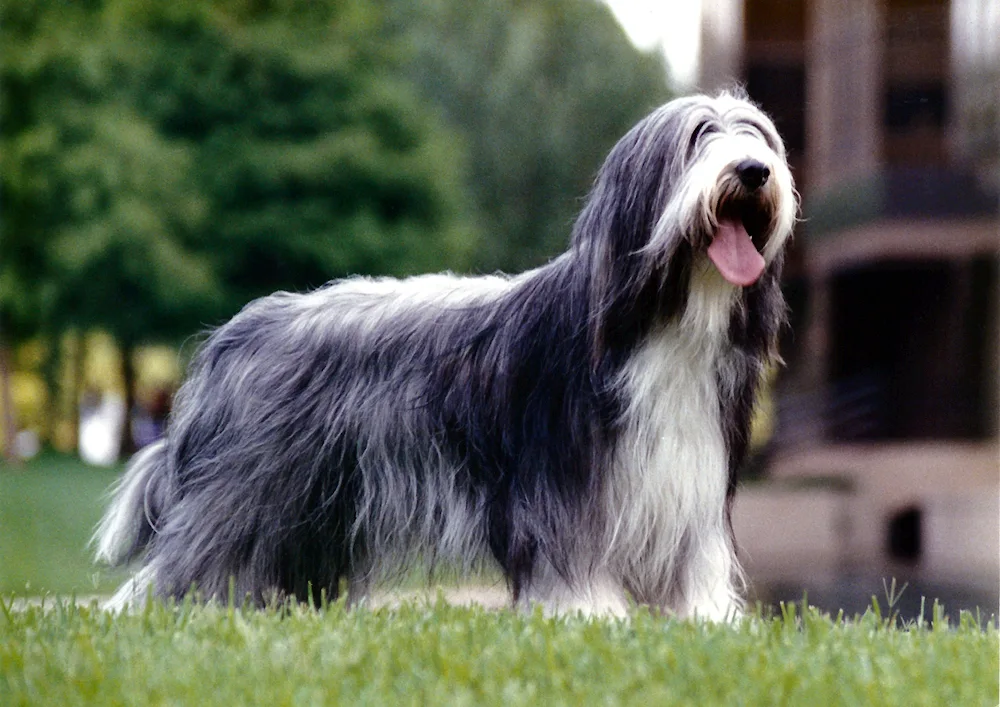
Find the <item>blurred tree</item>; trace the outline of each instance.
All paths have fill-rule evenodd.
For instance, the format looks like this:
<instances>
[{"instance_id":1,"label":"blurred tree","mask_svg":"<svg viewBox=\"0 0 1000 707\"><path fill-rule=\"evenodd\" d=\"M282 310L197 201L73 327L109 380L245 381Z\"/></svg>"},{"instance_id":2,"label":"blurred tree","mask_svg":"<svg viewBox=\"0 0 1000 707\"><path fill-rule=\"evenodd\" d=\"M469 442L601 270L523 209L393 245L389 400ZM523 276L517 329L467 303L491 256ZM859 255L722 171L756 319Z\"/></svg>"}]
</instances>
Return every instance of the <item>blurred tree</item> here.
<instances>
[{"instance_id":1,"label":"blurred tree","mask_svg":"<svg viewBox=\"0 0 1000 707\"><path fill-rule=\"evenodd\" d=\"M127 402L131 404L134 346L152 338L176 337L188 332L217 291L207 261L193 249L199 217L204 211L202 196L190 186L188 147L164 140L132 105L115 97L116 81L123 70L116 33L98 16L98 3L67 8L62 2L30 2L5 11L14 21L15 48L4 60L3 185L6 198L3 228L3 266L0 270L0 312L13 339L40 333L49 341L47 371L50 408L56 400L57 340L68 327L100 327L112 333L122 345Z\"/></svg>"},{"instance_id":2,"label":"blurred tree","mask_svg":"<svg viewBox=\"0 0 1000 707\"><path fill-rule=\"evenodd\" d=\"M98 105L82 120L80 141L65 147L57 176L66 182L71 216L52 238L50 256L59 287L55 317L58 331L69 326L104 329L116 338L122 352L122 369L127 411L134 409L136 347L144 343L181 338L217 311L220 282L198 240L207 200L193 187L191 148L162 139L148 122L125 105ZM125 452L131 451L129 435L124 436Z\"/></svg>"},{"instance_id":3,"label":"blurred tree","mask_svg":"<svg viewBox=\"0 0 1000 707\"><path fill-rule=\"evenodd\" d=\"M68 27L55 19L56 1L37 0L0 5L0 25L3 29L3 40L0 44L0 89L2 93L0 104L0 193L3 211L0 221L0 334L8 345L21 341L39 331L54 307L54 291L47 251L55 227L64 222L65 214L62 200L55 197L56 189L51 176L59 155L61 132L58 121L51 113L51 107L60 97L80 93L80 78L76 70L78 63L65 46L71 39ZM85 32L87 13L73 6L67 8L66 24L80 21Z\"/></svg>"},{"instance_id":4,"label":"blurred tree","mask_svg":"<svg viewBox=\"0 0 1000 707\"><path fill-rule=\"evenodd\" d=\"M90 21L92 5L86 2L67 4L51 0L27 0L0 5L0 27L4 31L0 51L0 209L0 380L5 439L3 447L6 455L13 454L13 435L16 431L9 374L12 347L37 334L53 338L58 289L48 251L57 229L67 220L67 196L57 178L60 151L66 137L57 106L71 96L77 101L85 92L81 61L73 55L77 31L85 36L92 28Z\"/></svg>"},{"instance_id":5,"label":"blurred tree","mask_svg":"<svg viewBox=\"0 0 1000 707\"><path fill-rule=\"evenodd\" d=\"M659 55L637 51L605 5L595 0L481 0L472 4L461 0L385 0L391 19L389 30L405 49L408 72L426 96L440 106L449 122L463 133L470 155L471 187L483 226L489 232L476 256L478 268L518 270L538 264L565 248L573 220L608 149L641 117L668 98L666 69Z\"/></svg>"},{"instance_id":6,"label":"blurred tree","mask_svg":"<svg viewBox=\"0 0 1000 707\"><path fill-rule=\"evenodd\" d=\"M202 245L222 283L226 298L221 316L227 316L253 297L280 289L304 289L352 273L401 275L435 269L466 267L475 237L461 199L461 154L450 136L397 77L388 53L376 40L380 15L359 2L230 2L217 2L213 13L164 18L150 24L148 12L142 16L154 31L134 52L150 58L120 82L121 89L169 140L191 146L194 152L194 181L207 200Z\"/></svg>"},{"instance_id":7,"label":"blurred tree","mask_svg":"<svg viewBox=\"0 0 1000 707\"><path fill-rule=\"evenodd\" d=\"M109 0L67 5L53 0L29 0L4 6L2 184L5 212L0 250L0 328L17 337L42 332L51 338L69 326L99 327L113 334L122 346L126 388L130 401L134 391L133 348L143 342L176 338L233 313L250 298L279 289L303 289L349 273L403 273L465 265L473 241L461 198L461 156L455 143L398 78L377 28L382 16L360 2L280 0L157 3L147 0Z\"/></svg>"}]
</instances>

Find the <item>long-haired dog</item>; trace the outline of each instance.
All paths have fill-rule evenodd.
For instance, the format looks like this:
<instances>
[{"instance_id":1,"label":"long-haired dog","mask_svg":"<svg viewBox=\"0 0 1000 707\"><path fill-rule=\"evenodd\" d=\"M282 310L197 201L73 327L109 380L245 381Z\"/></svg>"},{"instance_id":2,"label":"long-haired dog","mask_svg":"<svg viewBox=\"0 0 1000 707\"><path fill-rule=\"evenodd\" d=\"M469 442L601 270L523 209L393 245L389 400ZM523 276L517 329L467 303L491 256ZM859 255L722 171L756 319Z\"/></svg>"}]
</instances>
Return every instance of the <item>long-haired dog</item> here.
<instances>
[{"instance_id":1,"label":"long-haired dog","mask_svg":"<svg viewBox=\"0 0 1000 707\"><path fill-rule=\"evenodd\" d=\"M739 467L747 452L751 413L763 370L776 355L776 338L786 312L779 283L784 247L794 226L797 202L781 139L769 118L740 96L675 99L647 116L612 149L573 230L569 251L542 267L516 276L345 279L306 294L277 293L251 303L203 343L178 394L166 437L135 456L97 533L98 558L115 565L141 558L141 568L111 602L125 606L150 588L161 597L180 596L195 585L204 598L251 597L335 595L343 578L353 601L409 565L445 559L463 566L485 560L503 571L517 606L539 601L549 610L622 614L630 598L676 615L724 618L740 609L740 576L729 515Z\"/></svg>"}]
</instances>

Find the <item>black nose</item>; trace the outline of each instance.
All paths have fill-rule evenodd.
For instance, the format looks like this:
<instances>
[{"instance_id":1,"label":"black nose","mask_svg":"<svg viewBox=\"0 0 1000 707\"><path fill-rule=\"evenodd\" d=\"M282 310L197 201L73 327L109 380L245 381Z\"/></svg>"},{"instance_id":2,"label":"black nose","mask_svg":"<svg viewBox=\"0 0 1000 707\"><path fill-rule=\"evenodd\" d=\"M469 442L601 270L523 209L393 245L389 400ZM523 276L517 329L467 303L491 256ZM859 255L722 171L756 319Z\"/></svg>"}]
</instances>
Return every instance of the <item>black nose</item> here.
<instances>
[{"instance_id":1,"label":"black nose","mask_svg":"<svg viewBox=\"0 0 1000 707\"><path fill-rule=\"evenodd\" d=\"M748 159L739 163L735 168L736 173L744 187L751 191L755 191L765 184L770 174L769 168L759 161L752 159Z\"/></svg>"}]
</instances>

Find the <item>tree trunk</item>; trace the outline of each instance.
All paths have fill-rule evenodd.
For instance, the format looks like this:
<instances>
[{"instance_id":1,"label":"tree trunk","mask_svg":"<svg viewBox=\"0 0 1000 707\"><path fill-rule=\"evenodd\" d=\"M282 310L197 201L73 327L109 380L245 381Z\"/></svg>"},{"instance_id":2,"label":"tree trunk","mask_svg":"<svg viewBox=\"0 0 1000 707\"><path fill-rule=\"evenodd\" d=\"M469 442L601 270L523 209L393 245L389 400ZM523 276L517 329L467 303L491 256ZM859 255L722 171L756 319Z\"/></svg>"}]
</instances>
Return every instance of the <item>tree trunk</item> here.
<instances>
[{"instance_id":1,"label":"tree trunk","mask_svg":"<svg viewBox=\"0 0 1000 707\"><path fill-rule=\"evenodd\" d=\"M59 379L59 373L62 356L60 334L55 331L47 331L45 335L47 341L45 358L42 367L42 373L46 394L45 403L39 441L44 446L51 448L54 441L56 425L59 418L60 406L61 381Z\"/></svg>"},{"instance_id":2,"label":"tree trunk","mask_svg":"<svg viewBox=\"0 0 1000 707\"><path fill-rule=\"evenodd\" d=\"M80 411L83 383L86 373L86 334L78 329L74 334L75 343L74 350L73 368L70 398L71 405L70 416L72 431L73 446L74 450L79 450L80 426Z\"/></svg>"},{"instance_id":3,"label":"tree trunk","mask_svg":"<svg viewBox=\"0 0 1000 707\"><path fill-rule=\"evenodd\" d=\"M2 408L3 436L3 455L6 462L15 463L19 461L15 451L15 439L16 435L12 393L10 378L9 352L6 346L0 341L0 408Z\"/></svg>"},{"instance_id":4,"label":"tree trunk","mask_svg":"<svg viewBox=\"0 0 1000 707\"><path fill-rule=\"evenodd\" d=\"M135 346L132 342L121 343L122 367L122 372L125 391L125 398L124 402L125 416L122 428L121 441L119 456L119 460L125 460L133 454L136 450L131 427L131 423L135 409L136 370L134 365L135 351Z\"/></svg>"}]
</instances>

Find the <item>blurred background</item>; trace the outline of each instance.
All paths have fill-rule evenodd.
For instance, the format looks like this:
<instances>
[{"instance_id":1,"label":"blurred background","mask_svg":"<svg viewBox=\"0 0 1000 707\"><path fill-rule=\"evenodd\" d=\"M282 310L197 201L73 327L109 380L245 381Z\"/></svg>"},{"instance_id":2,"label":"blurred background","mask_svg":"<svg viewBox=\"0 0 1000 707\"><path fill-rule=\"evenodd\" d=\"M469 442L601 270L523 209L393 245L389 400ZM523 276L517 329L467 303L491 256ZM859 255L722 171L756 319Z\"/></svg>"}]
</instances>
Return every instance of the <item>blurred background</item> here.
<instances>
[{"instance_id":1,"label":"blurred background","mask_svg":"<svg viewBox=\"0 0 1000 707\"><path fill-rule=\"evenodd\" d=\"M160 435L196 337L255 297L281 289L304 290L346 274L516 271L540 264L565 249L572 221L606 152L644 113L675 95L742 85L774 118L785 139L803 206L785 277L792 322L781 345L786 366L773 374L755 422L755 447L733 515L754 598L767 604L804 596L827 610L862 611L893 580L908 585L896 608L916 615L922 598L995 614L1000 603L1000 282L1000 3L991 0L380 0L15 0L0 7L0 566L0 593L103 593L121 578L90 566L85 545L123 458Z\"/></svg>"}]
</instances>

